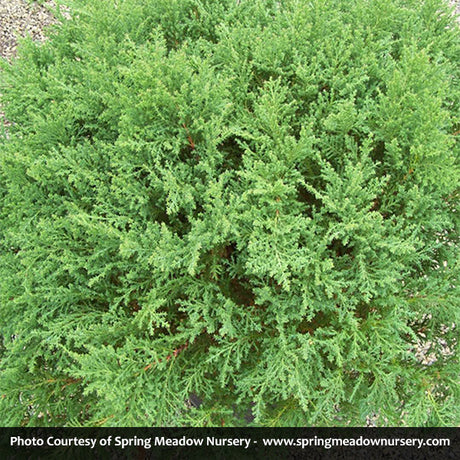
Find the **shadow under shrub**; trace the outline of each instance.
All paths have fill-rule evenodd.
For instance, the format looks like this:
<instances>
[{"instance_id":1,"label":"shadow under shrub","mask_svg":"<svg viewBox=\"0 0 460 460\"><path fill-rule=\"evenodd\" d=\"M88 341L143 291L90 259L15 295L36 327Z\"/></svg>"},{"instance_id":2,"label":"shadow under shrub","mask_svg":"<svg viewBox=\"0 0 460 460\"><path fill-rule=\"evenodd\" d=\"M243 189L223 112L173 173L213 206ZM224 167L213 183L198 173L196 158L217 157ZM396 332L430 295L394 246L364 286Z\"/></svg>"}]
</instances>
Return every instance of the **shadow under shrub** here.
<instances>
[{"instance_id":1,"label":"shadow under shrub","mask_svg":"<svg viewBox=\"0 0 460 460\"><path fill-rule=\"evenodd\" d=\"M62 21L46 43L23 42L16 62L3 64L1 98L10 125L0 138L0 314L2 341L0 352L0 414L4 425L212 426L248 424L284 426L365 424L368 414L379 413L379 424L423 426L459 424L459 367L455 349L459 317L458 246L459 29L443 1L354 0L272 1L199 0L85 1L72 3L72 19ZM428 343L435 359L428 367L416 357L416 346Z\"/></svg>"}]
</instances>

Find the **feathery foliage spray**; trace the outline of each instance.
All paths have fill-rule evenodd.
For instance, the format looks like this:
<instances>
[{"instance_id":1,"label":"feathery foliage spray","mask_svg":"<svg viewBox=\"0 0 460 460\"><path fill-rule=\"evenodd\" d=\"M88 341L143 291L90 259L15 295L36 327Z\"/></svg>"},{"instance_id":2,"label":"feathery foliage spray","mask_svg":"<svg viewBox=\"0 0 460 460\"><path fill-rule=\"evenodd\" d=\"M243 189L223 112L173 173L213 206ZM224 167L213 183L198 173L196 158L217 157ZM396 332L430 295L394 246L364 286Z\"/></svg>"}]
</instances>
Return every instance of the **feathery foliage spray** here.
<instances>
[{"instance_id":1,"label":"feathery foliage spray","mask_svg":"<svg viewBox=\"0 0 460 460\"><path fill-rule=\"evenodd\" d=\"M441 0L241 0L80 0L43 45L25 40L13 65L3 63L1 98L10 125L0 140L0 415L4 425L218 426L245 424L244 414L251 408L256 426L365 425L366 415L376 411L387 425L446 425L459 423L459 371L454 323L459 322L458 193L460 30ZM414 352L420 342L430 343L436 362L424 367ZM185 404L192 394L203 400L199 408Z\"/></svg>"}]
</instances>

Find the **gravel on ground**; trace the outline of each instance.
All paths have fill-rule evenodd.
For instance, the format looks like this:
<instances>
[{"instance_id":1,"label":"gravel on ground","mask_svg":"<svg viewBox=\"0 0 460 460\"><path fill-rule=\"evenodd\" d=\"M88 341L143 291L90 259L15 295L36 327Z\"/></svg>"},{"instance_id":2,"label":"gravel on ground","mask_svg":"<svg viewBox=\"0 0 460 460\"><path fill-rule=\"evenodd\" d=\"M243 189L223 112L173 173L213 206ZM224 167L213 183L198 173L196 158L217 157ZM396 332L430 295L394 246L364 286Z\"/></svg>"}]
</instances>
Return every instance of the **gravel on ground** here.
<instances>
[{"instance_id":1,"label":"gravel on ground","mask_svg":"<svg viewBox=\"0 0 460 460\"><path fill-rule=\"evenodd\" d=\"M46 40L46 28L57 22L52 12L56 7L55 0L44 0L39 3L31 0L0 0L0 58L13 59L16 54L19 37L24 37L30 35L34 40L41 41ZM419 342L415 347L413 351L420 363L426 366L430 366L437 360L436 355L432 350L441 348L441 354L445 355L449 355L453 353L446 344L442 337L438 338L437 344L425 340L423 336ZM455 8L455 12L457 15L457 20L460 25L460 0L448 0L451 6ZM372 414L367 419L367 426L376 426L379 422L379 414ZM0 108L0 134L1 128L9 125L8 121L4 119L4 115ZM67 10L64 10L64 16L70 17ZM450 327L455 328L455 323Z\"/></svg>"},{"instance_id":2,"label":"gravel on ground","mask_svg":"<svg viewBox=\"0 0 460 460\"><path fill-rule=\"evenodd\" d=\"M49 0L39 4L35 2L29 2L25 0L0 0L0 56L5 58L10 59L15 55L18 42L18 37L23 37L29 35L34 39L40 41L45 39L45 32L47 27L56 22L50 9L56 6L54 2Z\"/></svg>"},{"instance_id":3,"label":"gravel on ground","mask_svg":"<svg viewBox=\"0 0 460 460\"><path fill-rule=\"evenodd\" d=\"M45 32L47 27L55 23L55 18L50 10L56 7L55 0L47 0L39 2L28 0L0 0L0 56L10 59L15 55L17 44L17 38L29 34L32 38L40 41L46 38ZM460 0L448 0L451 5L454 6L460 23Z\"/></svg>"}]
</instances>

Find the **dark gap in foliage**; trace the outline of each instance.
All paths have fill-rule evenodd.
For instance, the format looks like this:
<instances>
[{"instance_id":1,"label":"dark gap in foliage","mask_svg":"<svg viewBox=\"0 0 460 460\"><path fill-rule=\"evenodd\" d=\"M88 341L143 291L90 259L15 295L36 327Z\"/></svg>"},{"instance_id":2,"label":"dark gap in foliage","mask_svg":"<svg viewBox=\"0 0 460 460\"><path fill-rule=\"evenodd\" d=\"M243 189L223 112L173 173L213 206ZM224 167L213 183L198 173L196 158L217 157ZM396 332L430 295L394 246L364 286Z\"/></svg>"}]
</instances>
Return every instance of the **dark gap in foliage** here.
<instances>
[{"instance_id":1,"label":"dark gap in foliage","mask_svg":"<svg viewBox=\"0 0 460 460\"><path fill-rule=\"evenodd\" d=\"M371 212L378 211L380 211L379 210L381 206L381 199L378 197L377 196L374 200L370 209Z\"/></svg>"},{"instance_id":2,"label":"dark gap in foliage","mask_svg":"<svg viewBox=\"0 0 460 460\"><path fill-rule=\"evenodd\" d=\"M194 146L193 145L193 149L190 145L185 145L187 146L182 147L179 152L178 158L181 162L186 163L189 165L193 166L199 163L201 159L201 158Z\"/></svg>"},{"instance_id":3,"label":"dark gap in foliage","mask_svg":"<svg viewBox=\"0 0 460 460\"><path fill-rule=\"evenodd\" d=\"M255 296L253 292L248 279L243 277L244 278L231 278L229 286L229 296L236 304L244 306L253 306L255 302Z\"/></svg>"},{"instance_id":4,"label":"dark gap in foliage","mask_svg":"<svg viewBox=\"0 0 460 460\"><path fill-rule=\"evenodd\" d=\"M338 239L334 239L327 245L327 249L332 252L336 257L340 257L349 256L353 259L353 253L354 249L352 245L346 244L345 244L341 241Z\"/></svg>"},{"instance_id":5,"label":"dark gap in foliage","mask_svg":"<svg viewBox=\"0 0 460 460\"><path fill-rule=\"evenodd\" d=\"M256 403L252 402L247 405L240 406L234 405L233 408L233 415L235 419L246 425L250 424L254 421L255 417L253 413L253 408L255 404Z\"/></svg>"},{"instance_id":6,"label":"dark gap in foliage","mask_svg":"<svg viewBox=\"0 0 460 460\"><path fill-rule=\"evenodd\" d=\"M244 154L244 139L238 136L232 135L225 139L222 143L218 145L218 150L223 153L223 159L222 170L236 170L240 169L242 162Z\"/></svg>"},{"instance_id":7,"label":"dark gap in foliage","mask_svg":"<svg viewBox=\"0 0 460 460\"><path fill-rule=\"evenodd\" d=\"M190 231L190 223L189 219L185 213L186 212L180 212L174 216L171 217L171 219L175 219L183 225L183 229L186 234ZM195 215L200 213L200 208L203 209L199 206L197 206L195 211Z\"/></svg>"},{"instance_id":8,"label":"dark gap in foliage","mask_svg":"<svg viewBox=\"0 0 460 460\"><path fill-rule=\"evenodd\" d=\"M81 119L77 119L76 121L75 119L76 129L76 136L79 138L85 138L91 142L92 144L93 142L93 131L88 125L86 120Z\"/></svg>"},{"instance_id":9,"label":"dark gap in foliage","mask_svg":"<svg viewBox=\"0 0 460 460\"><path fill-rule=\"evenodd\" d=\"M164 203L160 207L158 200L158 196L151 191L149 194L149 199L146 206L147 210L146 214L155 222L159 223L163 223L170 224L170 218L165 209Z\"/></svg>"},{"instance_id":10,"label":"dark gap in foliage","mask_svg":"<svg viewBox=\"0 0 460 460\"><path fill-rule=\"evenodd\" d=\"M310 320L305 318L297 325L296 331L301 334L307 334L314 335L315 331L319 328L328 326L329 322L328 317L324 313L320 311Z\"/></svg>"},{"instance_id":11,"label":"dark gap in foliage","mask_svg":"<svg viewBox=\"0 0 460 460\"><path fill-rule=\"evenodd\" d=\"M137 298L135 298L128 302L128 310L130 314L134 314L138 312L141 308L140 306Z\"/></svg>"},{"instance_id":12,"label":"dark gap in foliage","mask_svg":"<svg viewBox=\"0 0 460 460\"><path fill-rule=\"evenodd\" d=\"M322 93L328 93L331 91L331 87L329 82L322 82L318 84L318 90L319 94Z\"/></svg>"},{"instance_id":13,"label":"dark gap in foliage","mask_svg":"<svg viewBox=\"0 0 460 460\"><path fill-rule=\"evenodd\" d=\"M358 129L353 129L349 131L348 131L346 135L348 138L352 139L358 150L363 146L363 142L366 140L366 136Z\"/></svg>"},{"instance_id":14,"label":"dark gap in foliage","mask_svg":"<svg viewBox=\"0 0 460 460\"><path fill-rule=\"evenodd\" d=\"M203 403L203 399L198 396L198 395L194 393L190 393L188 398L186 401L186 403L189 408L193 407L194 408L200 408Z\"/></svg>"},{"instance_id":15,"label":"dark gap in foliage","mask_svg":"<svg viewBox=\"0 0 460 460\"><path fill-rule=\"evenodd\" d=\"M402 44L401 35L399 32L396 32L392 33L392 49L390 53L391 56L395 62L399 61L401 57L402 48Z\"/></svg>"},{"instance_id":16,"label":"dark gap in foliage","mask_svg":"<svg viewBox=\"0 0 460 460\"><path fill-rule=\"evenodd\" d=\"M145 167L141 166L137 166L133 168L133 172L134 178L142 183L148 188L150 185L150 181L146 180L146 179L150 177L150 173Z\"/></svg>"},{"instance_id":17,"label":"dark gap in foliage","mask_svg":"<svg viewBox=\"0 0 460 460\"><path fill-rule=\"evenodd\" d=\"M175 232L179 237L183 237L191 231L191 223L184 210L174 214L170 214L166 211L164 203L160 203L158 200L158 196L152 192L147 192L149 195L149 199L146 207L147 209L146 215L154 222L161 224L165 224L170 228L174 228ZM201 204L197 204L195 208L194 217L198 217L204 210ZM142 176L148 177L150 175L142 173ZM148 181L145 187L149 186Z\"/></svg>"},{"instance_id":18,"label":"dark gap in foliage","mask_svg":"<svg viewBox=\"0 0 460 460\"><path fill-rule=\"evenodd\" d=\"M235 250L236 252L236 243L227 243L229 244L221 245L212 249L202 256L201 261L205 267L203 271L197 277L203 277L209 281L219 283L221 278L228 276L228 269L230 260L235 261L236 257Z\"/></svg>"},{"instance_id":19,"label":"dark gap in foliage","mask_svg":"<svg viewBox=\"0 0 460 460\"><path fill-rule=\"evenodd\" d=\"M219 255L221 257L229 260L233 256L237 249L237 244L234 242L232 242L226 245L220 250Z\"/></svg>"},{"instance_id":20,"label":"dark gap in foliage","mask_svg":"<svg viewBox=\"0 0 460 460\"><path fill-rule=\"evenodd\" d=\"M188 234L191 229L191 224L184 211L173 215L163 214L165 217L164 223L171 227L175 229L175 233L181 238ZM196 216L199 212L199 207L195 214Z\"/></svg>"},{"instance_id":21,"label":"dark gap in foliage","mask_svg":"<svg viewBox=\"0 0 460 460\"><path fill-rule=\"evenodd\" d=\"M308 426L366 423L367 408L380 408L382 423L424 426L459 424L450 376L459 374L454 356L439 357L435 374L408 354L422 341L437 345L443 326L455 322L458 228L455 217L458 207L456 156L458 149L458 31L451 20L435 12L443 6L441 0L422 2L381 1L378 8L370 8L367 0L338 0L327 10L321 0L246 1L222 0L125 0L119 2L87 0L60 26L61 32L38 46L29 41L17 62L2 66L2 104L15 123L0 140L0 277L0 340L0 414L6 426L60 424L166 425L175 426L217 425ZM457 336L451 329L441 335L450 348Z\"/></svg>"},{"instance_id":22,"label":"dark gap in foliage","mask_svg":"<svg viewBox=\"0 0 460 460\"><path fill-rule=\"evenodd\" d=\"M188 319L188 316L186 312L181 310L177 304L175 308L170 308L167 310L167 320L169 324L168 335L175 335Z\"/></svg>"},{"instance_id":23,"label":"dark gap in foliage","mask_svg":"<svg viewBox=\"0 0 460 460\"><path fill-rule=\"evenodd\" d=\"M268 282L268 285L272 287L275 291L276 293L280 293L282 290L282 285L281 285L272 277L271 276Z\"/></svg>"}]
</instances>

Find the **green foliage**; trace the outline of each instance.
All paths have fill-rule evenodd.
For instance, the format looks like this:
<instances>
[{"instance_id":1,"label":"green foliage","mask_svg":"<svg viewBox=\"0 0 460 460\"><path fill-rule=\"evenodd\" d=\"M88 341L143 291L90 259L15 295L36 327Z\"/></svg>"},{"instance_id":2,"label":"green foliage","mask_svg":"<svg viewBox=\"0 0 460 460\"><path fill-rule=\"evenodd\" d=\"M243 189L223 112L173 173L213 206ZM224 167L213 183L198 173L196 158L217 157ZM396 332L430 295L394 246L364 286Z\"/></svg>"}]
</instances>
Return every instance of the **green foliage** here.
<instances>
[{"instance_id":1,"label":"green foliage","mask_svg":"<svg viewBox=\"0 0 460 460\"><path fill-rule=\"evenodd\" d=\"M11 124L1 135L0 180L0 414L4 425L130 425L244 425L251 409L257 426L364 425L368 414L379 413L381 425L446 425L459 423L458 355L442 353L442 343L455 350L459 319L458 194L460 31L442 0L239 0L79 0L45 44L23 41L17 61L2 66L1 102ZM430 343L437 360L428 367L415 357L418 342ZM204 400L198 408L186 403L193 394Z\"/></svg>"}]
</instances>

